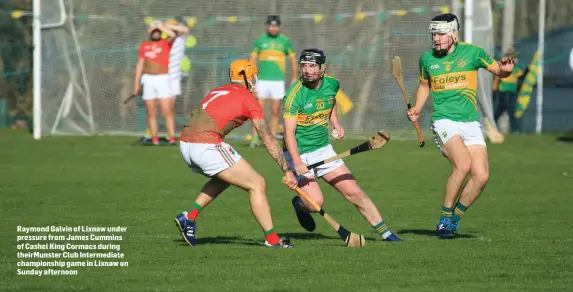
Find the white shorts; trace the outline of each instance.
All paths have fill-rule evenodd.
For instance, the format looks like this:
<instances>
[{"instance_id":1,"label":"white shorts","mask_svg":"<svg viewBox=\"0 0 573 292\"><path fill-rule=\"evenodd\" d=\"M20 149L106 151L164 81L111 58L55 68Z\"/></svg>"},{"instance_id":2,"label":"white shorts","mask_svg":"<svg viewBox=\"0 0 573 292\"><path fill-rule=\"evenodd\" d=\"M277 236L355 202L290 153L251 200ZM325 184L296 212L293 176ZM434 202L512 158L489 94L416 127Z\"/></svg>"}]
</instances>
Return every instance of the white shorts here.
<instances>
[{"instance_id":1,"label":"white shorts","mask_svg":"<svg viewBox=\"0 0 573 292\"><path fill-rule=\"evenodd\" d=\"M171 79L169 83L170 85L170 92L172 97L175 97L181 95L181 79Z\"/></svg>"},{"instance_id":2,"label":"white shorts","mask_svg":"<svg viewBox=\"0 0 573 292\"><path fill-rule=\"evenodd\" d=\"M194 173L199 173L211 177L229 168L240 160L241 156L229 144L222 142L217 144L195 143L180 141L180 151L184 160Z\"/></svg>"},{"instance_id":3,"label":"white shorts","mask_svg":"<svg viewBox=\"0 0 573 292\"><path fill-rule=\"evenodd\" d=\"M276 81L258 80L255 88L258 99L269 99L280 100L284 98L285 92L285 81Z\"/></svg>"},{"instance_id":4,"label":"white shorts","mask_svg":"<svg viewBox=\"0 0 573 292\"><path fill-rule=\"evenodd\" d=\"M171 86L170 85L169 79L167 74L154 75L144 74L141 78L141 83L143 87L143 94L142 96L143 100L147 100L160 99L170 98L173 96L170 91Z\"/></svg>"},{"instance_id":5,"label":"white shorts","mask_svg":"<svg viewBox=\"0 0 573 292\"><path fill-rule=\"evenodd\" d=\"M310 165L327 159L337 155L332 146L333 145L328 145L311 152L301 154L301 160L303 164ZM321 165L315 168L302 176L297 176L298 181L305 177L309 178L314 177L321 177L326 174L334 170L345 163L340 159ZM294 165L289 153L285 150L284 154L289 164L291 169L294 170Z\"/></svg>"},{"instance_id":6,"label":"white shorts","mask_svg":"<svg viewBox=\"0 0 573 292\"><path fill-rule=\"evenodd\" d=\"M466 146L475 145L481 145L486 146L485 140L481 129L481 125L478 121L472 122L458 122L447 119L441 119L443 120L438 120L432 123L432 130L434 134L434 140L440 151L443 151L442 147L446 144L449 139L456 135L460 136Z\"/></svg>"}]
</instances>

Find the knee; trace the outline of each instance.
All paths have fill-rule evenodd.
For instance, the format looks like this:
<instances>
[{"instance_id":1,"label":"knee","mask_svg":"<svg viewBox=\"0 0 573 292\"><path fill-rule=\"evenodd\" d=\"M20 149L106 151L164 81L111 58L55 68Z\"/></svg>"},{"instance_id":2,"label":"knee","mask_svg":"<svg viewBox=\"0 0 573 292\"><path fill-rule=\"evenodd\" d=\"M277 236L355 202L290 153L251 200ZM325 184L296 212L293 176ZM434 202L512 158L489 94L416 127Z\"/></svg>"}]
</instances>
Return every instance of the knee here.
<instances>
[{"instance_id":1,"label":"knee","mask_svg":"<svg viewBox=\"0 0 573 292\"><path fill-rule=\"evenodd\" d=\"M279 112L279 107L272 107L271 110L271 114L274 116L278 116Z\"/></svg>"},{"instance_id":2,"label":"knee","mask_svg":"<svg viewBox=\"0 0 573 292\"><path fill-rule=\"evenodd\" d=\"M454 173L456 173L460 175L466 175L470 172L471 168L471 161L469 160L454 165Z\"/></svg>"},{"instance_id":3,"label":"knee","mask_svg":"<svg viewBox=\"0 0 573 292\"><path fill-rule=\"evenodd\" d=\"M152 110L148 110L147 113L147 117L150 119L156 119L156 111Z\"/></svg>"},{"instance_id":4,"label":"knee","mask_svg":"<svg viewBox=\"0 0 573 292\"><path fill-rule=\"evenodd\" d=\"M313 212L317 212L320 211L312 206L314 205L309 203L309 202L304 199L302 199L304 203L304 206L308 211ZM322 208L324 202L324 198L321 196L319 197L313 198L313 202L319 207Z\"/></svg>"},{"instance_id":5,"label":"knee","mask_svg":"<svg viewBox=\"0 0 573 292\"><path fill-rule=\"evenodd\" d=\"M167 105L163 107L162 108L162 112L163 116L171 116L172 114L171 105Z\"/></svg>"},{"instance_id":6,"label":"knee","mask_svg":"<svg viewBox=\"0 0 573 292\"><path fill-rule=\"evenodd\" d=\"M472 178L477 184L481 186L485 186L487 183L489 179L489 170L485 169L481 169L483 170L476 171L475 173L472 173Z\"/></svg>"},{"instance_id":7,"label":"knee","mask_svg":"<svg viewBox=\"0 0 573 292\"><path fill-rule=\"evenodd\" d=\"M359 189L361 188L357 188L350 191L347 191L343 193L344 196L347 200L355 205L357 205L361 202L367 197L363 190Z\"/></svg>"},{"instance_id":8,"label":"knee","mask_svg":"<svg viewBox=\"0 0 573 292\"><path fill-rule=\"evenodd\" d=\"M317 205L322 208L322 207L324 203L324 198L321 196L320 196L315 199L314 200ZM313 211L317 211L319 210L315 210Z\"/></svg>"},{"instance_id":9,"label":"knee","mask_svg":"<svg viewBox=\"0 0 573 292\"><path fill-rule=\"evenodd\" d=\"M303 203L306 209L311 212L316 212L320 210L315 208L313 206L315 203L318 207L322 208L324 202L324 198L319 188L315 188L312 184L317 182L313 179L309 179L308 176L298 181L298 185L312 200L313 204L307 200L303 196L299 196Z\"/></svg>"},{"instance_id":10,"label":"knee","mask_svg":"<svg viewBox=\"0 0 573 292\"><path fill-rule=\"evenodd\" d=\"M264 178L261 175L257 174L257 175L252 177L252 187L251 187L253 192L261 194L265 194L266 186L266 182Z\"/></svg>"}]
</instances>

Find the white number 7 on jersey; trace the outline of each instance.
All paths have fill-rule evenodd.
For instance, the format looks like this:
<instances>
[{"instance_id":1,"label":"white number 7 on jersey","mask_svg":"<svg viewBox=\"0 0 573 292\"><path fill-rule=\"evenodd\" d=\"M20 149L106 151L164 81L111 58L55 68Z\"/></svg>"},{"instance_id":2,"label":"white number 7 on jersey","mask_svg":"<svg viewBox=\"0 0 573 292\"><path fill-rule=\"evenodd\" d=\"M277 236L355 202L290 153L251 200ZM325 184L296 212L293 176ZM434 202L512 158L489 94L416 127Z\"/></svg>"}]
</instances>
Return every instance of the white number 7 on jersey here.
<instances>
[{"instance_id":1,"label":"white number 7 on jersey","mask_svg":"<svg viewBox=\"0 0 573 292\"><path fill-rule=\"evenodd\" d=\"M209 103L215 99L221 96L226 95L230 92L228 91L213 91L209 94L214 96L211 97L211 98L202 105L202 108L205 110Z\"/></svg>"}]
</instances>

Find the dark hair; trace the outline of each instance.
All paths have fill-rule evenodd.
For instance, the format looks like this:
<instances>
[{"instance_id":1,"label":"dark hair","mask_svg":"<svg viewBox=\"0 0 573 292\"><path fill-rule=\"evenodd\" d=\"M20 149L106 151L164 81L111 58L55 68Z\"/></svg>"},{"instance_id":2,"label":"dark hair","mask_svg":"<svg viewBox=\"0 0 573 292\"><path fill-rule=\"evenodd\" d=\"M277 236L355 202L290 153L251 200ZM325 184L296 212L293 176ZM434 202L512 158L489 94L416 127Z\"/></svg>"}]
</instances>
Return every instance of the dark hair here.
<instances>
[{"instance_id":1,"label":"dark hair","mask_svg":"<svg viewBox=\"0 0 573 292\"><path fill-rule=\"evenodd\" d=\"M280 26L281 24L280 16L278 15L269 15L266 20L265 24L270 25L275 25Z\"/></svg>"},{"instance_id":2,"label":"dark hair","mask_svg":"<svg viewBox=\"0 0 573 292\"><path fill-rule=\"evenodd\" d=\"M460 28L460 23L456 15L449 13L444 14L438 15L431 19L431 21L442 21L451 22L455 20L457 24L457 30L461 29Z\"/></svg>"}]
</instances>

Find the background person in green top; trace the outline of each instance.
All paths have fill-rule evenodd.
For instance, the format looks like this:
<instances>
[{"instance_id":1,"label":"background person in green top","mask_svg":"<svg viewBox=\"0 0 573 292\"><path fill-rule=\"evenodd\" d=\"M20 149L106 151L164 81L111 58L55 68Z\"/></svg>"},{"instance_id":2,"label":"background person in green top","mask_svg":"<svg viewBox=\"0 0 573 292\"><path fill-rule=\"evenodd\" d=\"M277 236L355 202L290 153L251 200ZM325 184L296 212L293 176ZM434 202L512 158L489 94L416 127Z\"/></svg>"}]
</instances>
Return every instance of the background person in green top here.
<instances>
[{"instance_id":1,"label":"background person in green top","mask_svg":"<svg viewBox=\"0 0 573 292\"><path fill-rule=\"evenodd\" d=\"M515 116L515 112L517 104L517 100L520 78L526 75L529 71L528 67L525 71L516 66L515 65L509 77L503 78L495 77L493 89L497 90L494 93L494 118L497 122L500 116L506 111L508 115L510 124L510 133L514 133L519 131L519 124L518 120ZM518 63L520 55L518 51L514 51L512 47L506 52L505 57L513 57L516 63Z\"/></svg>"},{"instance_id":2,"label":"background person in green top","mask_svg":"<svg viewBox=\"0 0 573 292\"><path fill-rule=\"evenodd\" d=\"M441 213L436 230L439 236L445 238L454 237L458 227L458 223L465 211L472 205L482 192L489 178L489 168L488 155L479 119L477 100L478 69L483 68L503 79L509 76L514 67L514 60L510 57L503 58L500 62L496 62L482 49L476 46L458 41L459 21L454 14L441 14L430 20L429 34L434 48L420 56L420 77L415 106L407 112L409 120L416 121L431 92L433 101L432 124L436 145L453 166L452 172L447 180ZM469 178L464 187L464 182L469 174Z\"/></svg>"},{"instance_id":3,"label":"background person in green top","mask_svg":"<svg viewBox=\"0 0 573 292\"><path fill-rule=\"evenodd\" d=\"M276 136L279 123L280 106L285 94L285 82L286 60L288 55L292 66L291 84L295 82L298 78L296 62L296 56L289 38L279 32L281 23L279 15L270 15L266 22L267 28L267 32L263 34L255 41L251 55L251 60L255 61L258 57L260 74L255 93L264 112L265 110L265 100L270 99L271 101L270 121L269 121L271 133ZM257 132L253 129L252 138L250 146L255 147L260 144Z\"/></svg>"}]
</instances>

